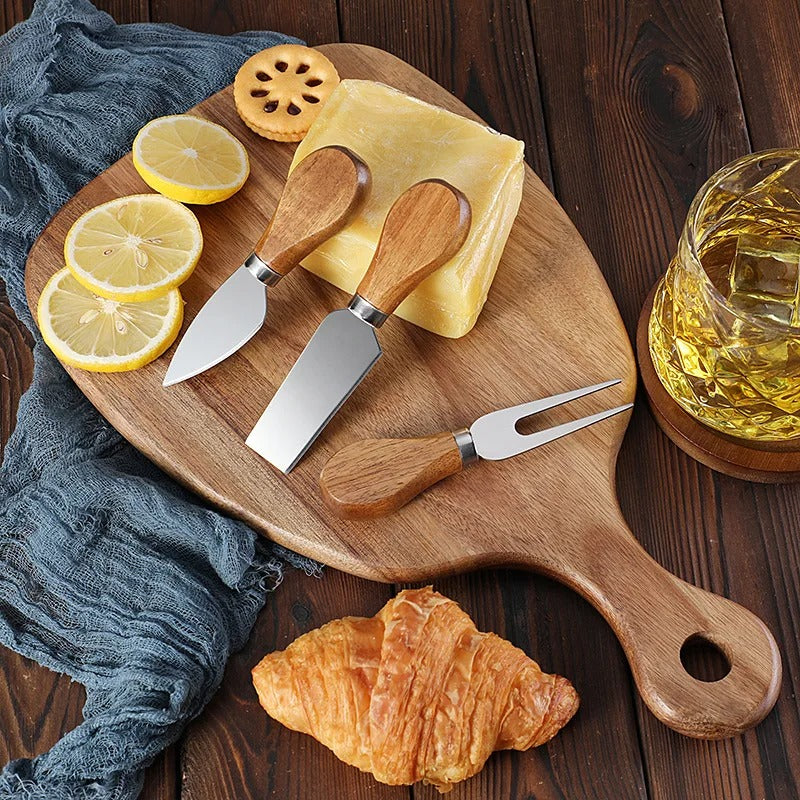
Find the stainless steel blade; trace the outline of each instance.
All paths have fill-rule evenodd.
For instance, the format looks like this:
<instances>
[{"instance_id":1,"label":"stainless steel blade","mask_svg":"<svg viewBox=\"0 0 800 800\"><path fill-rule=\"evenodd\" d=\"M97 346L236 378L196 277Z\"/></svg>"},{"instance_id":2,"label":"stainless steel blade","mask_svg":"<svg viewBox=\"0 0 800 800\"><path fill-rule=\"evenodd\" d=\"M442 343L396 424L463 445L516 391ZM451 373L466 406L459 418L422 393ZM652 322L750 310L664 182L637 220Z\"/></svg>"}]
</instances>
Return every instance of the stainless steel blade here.
<instances>
[{"instance_id":1,"label":"stainless steel blade","mask_svg":"<svg viewBox=\"0 0 800 800\"><path fill-rule=\"evenodd\" d=\"M327 424L380 357L381 351L374 328L347 309L331 312L320 325L246 440L246 444L284 473L291 471Z\"/></svg>"},{"instance_id":2,"label":"stainless steel blade","mask_svg":"<svg viewBox=\"0 0 800 800\"><path fill-rule=\"evenodd\" d=\"M607 410L544 430L525 435L519 433L515 427L518 422L527 417L617 384L621 382L617 379L489 413L477 419L469 429L478 457L489 460L500 460L514 456L557 439L631 408L631 403Z\"/></svg>"},{"instance_id":3,"label":"stainless steel blade","mask_svg":"<svg viewBox=\"0 0 800 800\"><path fill-rule=\"evenodd\" d=\"M194 376L214 366L238 350L262 327L267 313L267 293L265 285L243 265L232 274L207 301L188 328L175 352L163 381L163 386L170 386Z\"/></svg>"}]
</instances>

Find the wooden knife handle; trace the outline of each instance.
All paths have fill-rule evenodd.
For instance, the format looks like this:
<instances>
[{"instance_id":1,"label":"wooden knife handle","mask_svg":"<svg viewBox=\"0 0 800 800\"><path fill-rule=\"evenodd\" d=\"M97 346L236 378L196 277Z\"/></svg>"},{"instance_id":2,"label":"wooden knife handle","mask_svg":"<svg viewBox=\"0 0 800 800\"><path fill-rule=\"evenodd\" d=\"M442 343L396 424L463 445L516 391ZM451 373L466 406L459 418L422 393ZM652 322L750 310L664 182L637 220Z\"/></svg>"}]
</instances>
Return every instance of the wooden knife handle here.
<instances>
[{"instance_id":1,"label":"wooden knife handle","mask_svg":"<svg viewBox=\"0 0 800 800\"><path fill-rule=\"evenodd\" d=\"M652 713L668 726L685 735L696 738L715 739L737 735L760 722L771 711L779 693L782 671L780 654L772 634L758 617L738 604L685 582L662 567L638 544L622 518L583 532L577 546L567 530L564 534L564 558L546 565L539 554L531 552L529 565L569 584L593 604L611 625L622 644L640 693ZM731 669L721 680L709 682L693 677L682 664L681 653L683 646L700 643L721 652Z\"/></svg>"},{"instance_id":2,"label":"wooden knife handle","mask_svg":"<svg viewBox=\"0 0 800 800\"><path fill-rule=\"evenodd\" d=\"M368 166L356 155L343 146L330 146L316 150L304 158L295 168L288 177L272 220L254 249L255 254L279 274L284 275L323 242L339 231L348 223L365 199L371 178Z\"/></svg>"},{"instance_id":3,"label":"wooden knife handle","mask_svg":"<svg viewBox=\"0 0 800 800\"><path fill-rule=\"evenodd\" d=\"M408 294L427 277L456 254L466 239L471 223L471 211L469 201L459 190L442 180L430 179L413 185L396 200L389 211L372 261L356 292L385 314L391 314Z\"/></svg>"},{"instance_id":4,"label":"wooden knife handle","mask_svg":"<svg viewBox=\"0 0 800 800\"><path fill-rule=\"evenodd\" d=\"M323 468L320 478L320 485L324 501L335 514L346 519L360 519L387 515L399 509L422 491L441 480L458 472L463 468L460 452L453 434L448 432L425 437L402 439L369 439L356 442L337 452Z\"/></svg>"}]
</instances>

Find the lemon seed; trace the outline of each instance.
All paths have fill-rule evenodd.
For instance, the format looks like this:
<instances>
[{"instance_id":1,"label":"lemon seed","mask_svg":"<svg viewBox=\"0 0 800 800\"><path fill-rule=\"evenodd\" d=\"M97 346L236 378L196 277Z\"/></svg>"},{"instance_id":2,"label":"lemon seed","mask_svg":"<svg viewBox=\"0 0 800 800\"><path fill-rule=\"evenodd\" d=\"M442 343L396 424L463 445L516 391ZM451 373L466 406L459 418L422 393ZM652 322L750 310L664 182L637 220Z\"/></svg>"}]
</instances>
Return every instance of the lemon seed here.
<instances>
[{"instance_id":1,"label":"lemon seed","mask_svg":"<svg viewBox=\"0 0 800 800\"><path fill-rule=\"evenodd\" d=\"M99 311L94 309L90 309L82 314L79 320L79 324L87 324L93 320L99 315Z\"/></svg>"}]
</instances>

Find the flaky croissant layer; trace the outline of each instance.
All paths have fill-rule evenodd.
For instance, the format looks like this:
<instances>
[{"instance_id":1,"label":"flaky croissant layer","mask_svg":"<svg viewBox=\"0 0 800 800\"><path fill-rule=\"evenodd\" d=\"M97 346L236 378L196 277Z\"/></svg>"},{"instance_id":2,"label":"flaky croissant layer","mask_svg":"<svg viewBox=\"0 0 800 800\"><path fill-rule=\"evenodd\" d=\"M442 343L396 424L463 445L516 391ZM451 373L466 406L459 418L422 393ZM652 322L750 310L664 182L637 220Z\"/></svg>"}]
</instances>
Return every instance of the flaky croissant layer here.
<instances>
[{"instance_id":1,"label":"flaky croissant layer","mask_svg":"<svg viewBox=\"0 0 800 800\"><path fill-rule=\"evenodd\" d=\"M454 602L428 588L401 591L373 618L343 617L298 638L286 650L267 655L253 670L253 681L261 703L268 714L291 729L310 734L333 751L341 760L373 775L384 784L411 784L421 780L445 790L479 772L492 751L502 749L524 750L544 743L560 730L578 709L578 696L567 679L544 673L524 652L494 634L479 632L468 615Z\"/></svg>"}]
</instances>

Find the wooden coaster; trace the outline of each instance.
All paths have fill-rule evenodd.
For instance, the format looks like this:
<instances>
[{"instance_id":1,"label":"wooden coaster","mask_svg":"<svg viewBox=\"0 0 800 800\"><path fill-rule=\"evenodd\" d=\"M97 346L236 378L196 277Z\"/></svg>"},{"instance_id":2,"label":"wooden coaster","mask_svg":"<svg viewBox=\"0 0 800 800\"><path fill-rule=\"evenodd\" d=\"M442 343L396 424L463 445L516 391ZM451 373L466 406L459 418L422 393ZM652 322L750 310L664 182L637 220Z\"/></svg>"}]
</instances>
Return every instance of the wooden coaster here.
<instances>
[{"instance_id":1,"label":"wooden coaster","mask_svg":"<svg viewBox=\"0 0 800 800\"><path fill-rule=\"evenodd\" d=\"M714 430L699 422L681 408L668 393L658 377L650 355L648 344L648 327L655 291L655 286L646 299L638 323L636 341L637 359L651 410L660 427L674 443L695 459L715 470L742 479L764 483L786 483L800 480L800 441L780 443L755 443L732 437Z\"/></svg>"}]
</instances>

